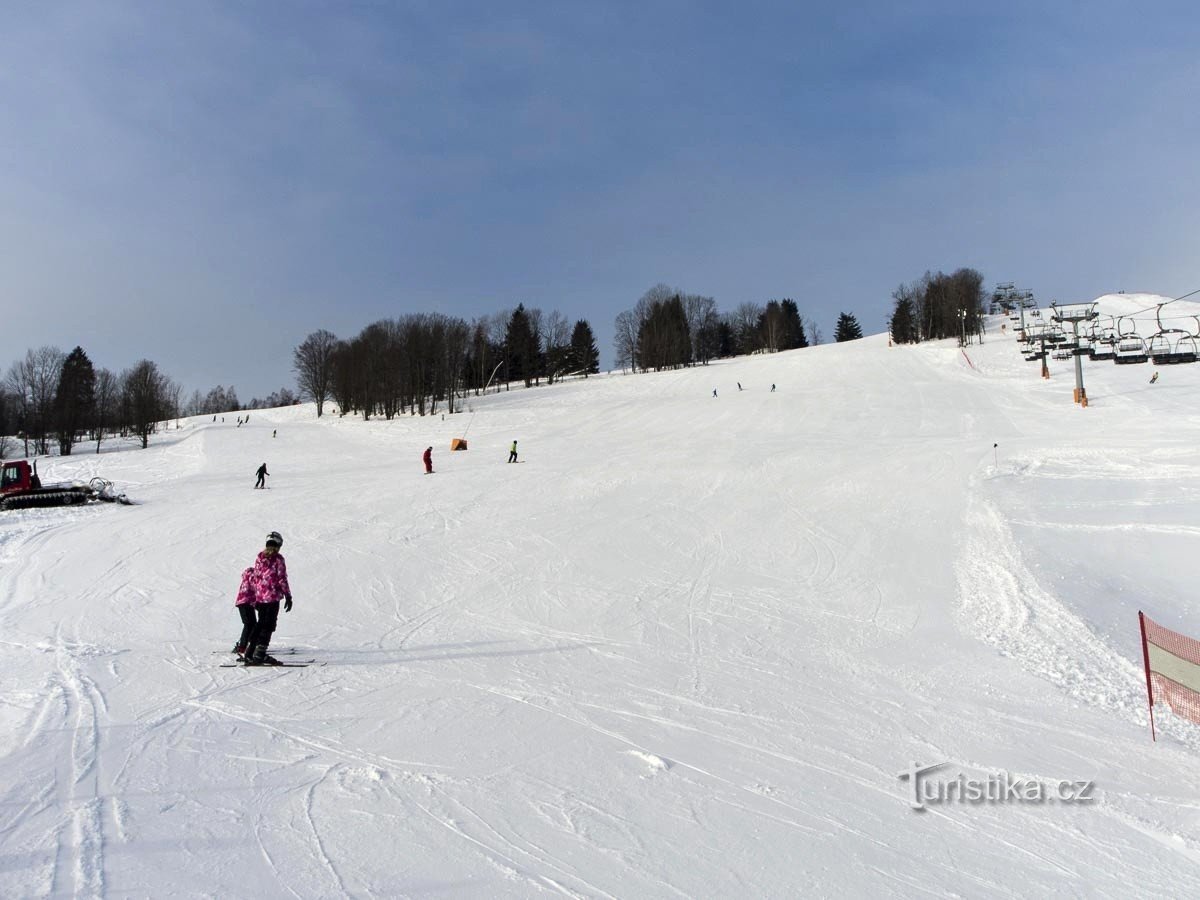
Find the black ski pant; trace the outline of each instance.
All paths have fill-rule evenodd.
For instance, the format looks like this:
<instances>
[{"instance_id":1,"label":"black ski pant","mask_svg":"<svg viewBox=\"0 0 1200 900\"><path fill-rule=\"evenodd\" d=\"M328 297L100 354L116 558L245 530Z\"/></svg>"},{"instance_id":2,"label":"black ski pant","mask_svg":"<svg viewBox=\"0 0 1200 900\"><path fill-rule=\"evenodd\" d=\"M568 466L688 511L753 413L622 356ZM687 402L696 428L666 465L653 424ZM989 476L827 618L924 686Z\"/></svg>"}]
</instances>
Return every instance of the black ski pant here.
<instances>
[{"instance_id":1,"label":"black ski pant","mask_svg":"<svg viewBox=\"0 0 1200 900\"><path fill-rule=\"evenodd\" d=\"M251 649L250 641L253 636L257 626L257 617L254 604L244 604L237 607L243 626L241 634L237 644L244 649Z\"/></svg>"},{"instance_id":2,"label":"black ski pant","mask_svg":"<svg viewBox=\"0 0 1200 900\"><path fill-rule=\"evenodd\" d=\"M277 601L269 604L248 604L238 607L243 622L242 643L246 648L246 655L251 654L257 646L262 646L264 654L269 646L272 635L276 628L280 605Z\"/></svg>"}]
</instances>

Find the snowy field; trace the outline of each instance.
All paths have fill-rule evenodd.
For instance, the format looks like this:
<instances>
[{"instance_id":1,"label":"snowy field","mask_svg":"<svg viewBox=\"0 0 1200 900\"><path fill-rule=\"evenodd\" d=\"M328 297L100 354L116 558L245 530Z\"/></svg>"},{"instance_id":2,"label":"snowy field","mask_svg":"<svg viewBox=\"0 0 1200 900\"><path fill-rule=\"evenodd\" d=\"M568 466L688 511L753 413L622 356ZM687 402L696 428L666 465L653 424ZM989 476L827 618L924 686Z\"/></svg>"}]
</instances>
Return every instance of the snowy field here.
<instances>
[{"instance_id":1,"label":"snowy field","mask_svg":"<svg viewBox=\"0 0 1200 900\"><path fill-rule=\"evenodd\" d=\"M143 450L41 460L43 479L109 477L141 505L0 512L0 897L406 897L1193 896L1200 892L1200 809L1195 776L1200 728L1160 715L1158 744L1150 743L1136 614L1200 635L1195 562L1200 553L1200 365L1161 368L1084 362L1090 408L1073 406L1071 363L1054 361L1046 382L994 319L982 346L888 347L884 336L670 373L609 377L472 399L464 415L392 421L316 418L313 406L253 412L248 426L187 419ZM272 528L282 532L296 608L281 617L274 644L319 663L299 669L222 669L240 627L233 603L240 576ZM1094 781L1091 803L937 802L915 811L903 770L944 762L944 779L1002 774L1039 783ZM1101 309L1130 313L1156 298L1104 297ZM270 491L252 491L255 468L266 461ZM449 442L469 428L470 451L450 454ZM432 443L436 473L425 477L419 456ZM505 464L511 440L519 439L522 463Z\"/></svg>"}]
</instances>

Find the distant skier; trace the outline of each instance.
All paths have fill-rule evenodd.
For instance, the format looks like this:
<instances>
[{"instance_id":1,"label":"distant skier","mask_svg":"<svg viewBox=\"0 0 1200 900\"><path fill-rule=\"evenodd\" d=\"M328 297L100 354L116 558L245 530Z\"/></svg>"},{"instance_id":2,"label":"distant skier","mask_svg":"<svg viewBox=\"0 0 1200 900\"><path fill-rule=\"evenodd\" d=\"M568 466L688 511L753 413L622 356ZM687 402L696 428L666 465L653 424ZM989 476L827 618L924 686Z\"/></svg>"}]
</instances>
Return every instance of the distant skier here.
<instances>
[{"instance_id":1,"label":"distant skier","mask_svg":"<svg viewBox=\"0 0 1200 900\"><path fill-rule=\"evenodd\" d=\"M718 397L718 392L716 388L715 389L714 387L712 396L715 398Z\"/></svg>"},{"instance_id":2,"label":"distant skier","mask_svg":"<svg viewBox=\"0 0 1200 900\"><path fill-rule=\"evenodd\" d=\"M743 390L742 386L740 382L737 382L737 386L739 391L741 391Z\"/></svg>"},{"instance_id":3,"label":"distant skier","mask_svg":"<svg viewBox=\"0 0 1200 900\"><path fill-rule=\"evenodd\" d=\"M275 530L267 536L265 548L257 556L254 565L244 571L236 603L243 625L243 630L235 650L247 666L282 665L279 661L266 653L276 627L281 598L285 612L290 612L293 605L284 556L280 553L283 538Z\"/></svg>"},{"instance_id":4,"label":"distant skier","mask_svg":"<svg viewBox=\"0 0 1200 900\"><path fill-rule=\"evenodd\" d=\"M773 383L772 382L771 388L771 392L775 392L776 390L776 385Z\"/></svg>"},{"instance_id":5,"label":"distant skier","mask_svg":"<svg viewBox=\"0 0 1200 900\"><path fill-rule=\"evenodd\" d=\"M425 450L422 458L425 466L426 474L433 474L432 451L432 447L430 446Z\"/></svg>"},{"instance_id":6,"label":"distant skier","mask_svg":"<svg viewBox=\"0 0 1200 900\"><path fill-rule=\"evenodd\" d=\"M512 443L508 460L508 463L514 463L518 461L517 441L515 439Z\"/></svg>"},{"instance_id":7,"label":"distant skier","mask_svg":"<svg viewBox=\"0 0 1200 900\"><path fill-rule=\"evenodd\" d=\"M1154 384L1158 380L1159 374L1156 370L1152 376L1149 382L1150 384Z\"/></svg>"},{"instance_id":8,"label":"distant skier","mask_svg":"<svg viewBox=\"0 0 1200 900\"><path fill-rule=\"evenodd\" d=\"M277 435L277 429L273 429L273 433L272 436L274 439Z\"/></svg>"},{"instance_id":9,"label":"distant skier","mask_svg":"<svg viewBox=\"0 0 1200 900\"><path fill-rule=\"evenodd\" d=\"M267 471L267 466L265 462L256 470L257 480L255 486L256 489L265 489L265 478L271 474Z\"/></svg>"}]
</instances>

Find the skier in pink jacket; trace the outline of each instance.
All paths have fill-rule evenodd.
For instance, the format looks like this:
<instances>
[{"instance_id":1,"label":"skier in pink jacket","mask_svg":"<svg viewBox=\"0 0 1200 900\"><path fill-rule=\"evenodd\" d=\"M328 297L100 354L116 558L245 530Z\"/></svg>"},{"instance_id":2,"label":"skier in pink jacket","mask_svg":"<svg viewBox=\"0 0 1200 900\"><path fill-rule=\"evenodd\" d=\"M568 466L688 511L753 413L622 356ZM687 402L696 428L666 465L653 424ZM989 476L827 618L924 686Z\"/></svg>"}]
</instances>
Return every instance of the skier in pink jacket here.
<instances>
[{"instance_id":1,"label":"skier in pink jacket","mask_svg":"<svg viewBox=\"0 0 1200 900\"><path fill-rule=\"evenodd\" d=\"M280 601L284 601L284 612L290 612L293 604L284 557L279 552L282 545L282 536L273 530L267 537L265 549L259 552L253 567L244 571L237 601L237 606L243 622L242 638L234 651L240 651L246 666L280 665L279 661L266 653L275 630L279 611Z\"/></svg>"},{"instance_id":2,"label":"skier in pink jacket","mask_svg":"<svg viewBox=\"0 0 1200 900\"><path fill-rule=\"evenodd\" d=\"M243 658L257 624L257 617L254 606L255 595L251 581L251 577L254 570L253 566L246 568L243 572L235 604L242 622L242 632L232 651L238 655L239 659Z\"/></svg>"}]
</instances>

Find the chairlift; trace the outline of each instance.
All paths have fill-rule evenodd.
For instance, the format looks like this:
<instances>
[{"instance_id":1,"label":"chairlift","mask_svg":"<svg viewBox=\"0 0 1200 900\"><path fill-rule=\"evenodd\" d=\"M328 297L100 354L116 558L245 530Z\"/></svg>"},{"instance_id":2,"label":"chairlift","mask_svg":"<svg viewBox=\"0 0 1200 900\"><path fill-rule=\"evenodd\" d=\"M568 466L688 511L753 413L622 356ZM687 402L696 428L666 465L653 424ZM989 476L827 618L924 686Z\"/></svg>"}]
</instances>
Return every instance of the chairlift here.
<instances>
[{"instance_id":1,"label":"chairlift","mask_svg":"<svg viewBox=\"0 0 1200 900\"><path fill-rule=\"evenodd\" d=\"M1055 328L1047 330L1045 339L1048 344L1055 345L1065 344L1068 340L1068 336L1061 329Z\"/></svg>"},{"instance_id":2,"label":"chairlift","mask_svg":"<svg viewBox=\"0 0 1200 900\"><path fill-rule=\"evenodd\" d=\"M1176 359L1176 363L1183 364L1196 363L1200 358L1200 346L1197 341L1197 337L1190 334L1186 334L1178 340L1174 351Z\"/></svg>"},{"instance_id":3,"label":"chairlift","mask_svg":"<svg viewBox=\"0 0 1200 900\"><path fill-rule=\"evenodd\" d=\"M1115 340L1097 340L1091 343L1088 352L1090 359L1097 361L1105 361L1115 359Z\"/></svg>"},{"instance_id":4,"label":"chairlift","mask_svg":"<svg viewBox=\"0 0 1200 900\"><path fill-rule=\"evenodd\" d=\"M1118 338L1133 337L1140 337L1137 332L1136 322L1129 316L1120 316L1116 321L1116 333ZM1129 329L1127 332L1124 324L1128 320L1129 324Z\"/></svg>"},{"instance_id":5,"label":"chairlift","mask_svg":"<svg viewBox=\"0 0 1200 900\"><path fill-rule=\"evenodd\" d=\"M1060 348L1054 350L1052 354L1052 358L1058 360L1068 360L1072 358L1074 354L1073 350L1060 347Z\"/></svg>"},{"instance_id":6,"label":"chairlift","mask_svg":"<svg viewBox=\"0 0 1200 900\"><path fill-rule=\"evenodd\" d=\"M1170 341L1169 332L1160 331L1150 337L1146 345L1146 352L1155 365L1170 365L1176 362L1174 351Z\"/></svg>"},{"instance_id":7,"label":"chairlift","mask_svg":"<svg viewBox=\"0 0 1200 900\"><path fill-rule=\"evenodd\" d=\"M1092 339L1093 343L1115 343L1117 337L1116 324L1115 319L1111 316L1103 315L1101 319L1106 320L1103 324L1099 319L1091 324L1089 331L1089 335Z\"/></svg>"},{"instance_id":8,"label":"chairlift","mask_svg":"<svg viewBox=\"0 0 1200 900\"><path fill-rule=\"evenodd\" d=\"M1117 343L1114 354L1114 364L1133 364L1146 363L1148 359L1146 343L1134 333L1123 336Z\"/></svg>"}]
</instances>

